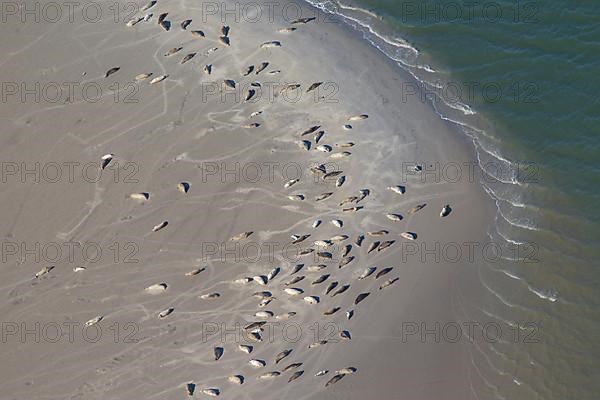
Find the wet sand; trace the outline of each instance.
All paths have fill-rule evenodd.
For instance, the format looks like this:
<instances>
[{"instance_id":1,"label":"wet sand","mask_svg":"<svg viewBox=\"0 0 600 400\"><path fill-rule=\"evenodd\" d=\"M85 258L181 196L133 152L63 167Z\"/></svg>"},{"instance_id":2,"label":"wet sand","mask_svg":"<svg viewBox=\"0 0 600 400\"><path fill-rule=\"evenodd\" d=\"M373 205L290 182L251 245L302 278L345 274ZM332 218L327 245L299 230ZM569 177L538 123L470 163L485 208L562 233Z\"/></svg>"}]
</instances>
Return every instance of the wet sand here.
<instances>
[{"instance_id":1,"label":"wet sand","mask_svg":"<svg viewBox=\"0 0 600 400\"><path fill-rule=\"evenodd\" d=\"M123 15L116 23L112 15L92 24L76 16L73 21L25 23L14 17L4 24L0 68L4 81L18 83L18 93L7 97L0 112L3 171L3 260L0 311L4 322L0 387L13 398L59 399L186 398L186 383L195 382L197 398L205 388L219 388L221 398L284 398L317 399L377 397L383 399L474 399L466 343L435 343L419 334L406 336L407 324L456 321L456 278L471 265L421 258L421 249L409 256L416 246L483 241L490 209L477 179L452 182L413 170L416 165L439 171L447 164L474 163L471 147L417 95L406 95L406 84L414 84L399 68L339 23L298 2L302 17L317 17L311 22L291 24L276 6L273 20L246 18L221 20L221 13L208 15L198 6L160 1L148 11L154 16L129 28ZM289 320L266 319L261 342L254 343L242 333L257 311L296 312ZM322 163L327 172L339 170L346 179L340 187L310 169ZM277 266L282 270L265 285L235 283L238 279L268 274ZM80 82L69 96L63 89L61 101L49 102L51 87ZM259 375L298 362L303 365L269 380L258 380ZM40 83L40 99L21 98L21 82L29 88ZM290 286L304 291L295 297L284 293L285 282L302 274L306 278ZM348 238L321 250L313 242L347 234ZM357 370L325 388L336 370L349 367ZM351 244L352 263L338 269L344 246ZM253 292L270 291L274 299L262 308ZM373 241L395 241L389 248L366 253ZM167 283L166 291L152 295L143 289L158 283ZM157 15L168 11L169 32L157 25ZM244 76L247 66L269 62L263 71ZM341 201L366 189L369 195L340 206ZM229 26L229 47L219 40L223 24ZM226 377L236 374L246 377L242 385L231 384ZM356 279L370 265L378 268L371 277ZM276 365L275 356L287 348L294 351ZM238 343L255 346L251 355L239 351ZM247 364L252 358L267 361L262 369ZM445 203L453 208L448 218L438 216ZM397 185L407 187L402 196L385 188ZM213 347L223 346L224 355L215 362ZM234 242L230 238L243 232L254 232L247 238ZM311 235L295 246L290 235ZM416 232L415 242L400 237L401 232ZM149 193L148 200L131 199L131 193ZM86 330L84 324L98 315L104 318ZM328 296L324 291L332 280L340 283ZM307 304L304 296L319 296L320 304ZM310 284L321 274L331 274L322 284ZM388 212L403 215L401 222L385 218ZM36 273L48 265L56 268L35 279ZM104 170L99 167L105 154L113 154ZM356 306L353 301L360 293L371 294ZM243 101L250 88L257 91L253 100ZM294 371L305 371L297 380L287 383ZM260 47L271 40L281 42L281 47ZM310 350L307 346L322 339L329 342ZM361 247L353 243L358 234L366 235ZM387 275L374 278L384 267L394 267ZM237 89L228 89L223 80L235 80ZM321 272L309 272L310 265L325 265ZM349 289L334 297L330 295L347 283ZM321 126L313 134L300 135L311 126ZM180 182L190 183L188 192L177 190ZM350 341L338 337L341 330L350 331ZM134 76L152 72L149 78L135 82ZM316 256L317 251L329 251L333 259ZM375 237L366 233L387 229L387 234ZM163 74L168 78L152 85L148 82ZM320 202L314 199L325 192L334 194ZM185 31L179 25L184 19L193 20ZM341 309L328 317L322 313L334 307ZM171 56L164 55L176 46L184 48ZM206 268L193 277L185 274L197 268ZM289 188L283 186L290 178L300 180ZM409 214L411 207L427 204L422 210ZM298 29L283 34L277 30L290 26ZM331 223L332 218L344 221L341 229ZM302 149L301 140L310 141L310 150ZM381 283L400 278L381 291ZM174 311L163 319L159 313L170 308ZM350 121L350 117L364 114L369 118ZM300 249L318 249L301 257ZM292 200L288 196L302 194L305 200ZM181 65L182 58L195 52L195 56ZM304 269L289 276L299 262ZM331 158L345 151L352 153L346 157ZM199 297L219 292L217 299ZM324 83L307 94L314 82ZM204 38L190 34L202 29ZM318 144L314 134L324 130ZM210 76L202 69L212 64ZM349 321L344 312L355 310ZM364 207L352 213L342 209ZM153 232L165 220L169 225ZM63 254L53 259L57 247Z\"/></svg>"}]
</instances>

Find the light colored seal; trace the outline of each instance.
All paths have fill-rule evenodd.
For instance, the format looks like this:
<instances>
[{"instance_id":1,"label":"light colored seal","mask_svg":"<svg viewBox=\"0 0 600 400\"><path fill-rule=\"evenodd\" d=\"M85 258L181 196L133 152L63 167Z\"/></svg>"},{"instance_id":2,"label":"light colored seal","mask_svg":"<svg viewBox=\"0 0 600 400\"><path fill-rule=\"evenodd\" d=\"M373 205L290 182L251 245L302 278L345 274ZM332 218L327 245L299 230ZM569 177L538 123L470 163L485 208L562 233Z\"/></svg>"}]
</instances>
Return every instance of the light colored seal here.
<instances>
[{"instance_id":1,"label":"light colored seal","mask_svg":"<svg viewBox=\"0 0 600 400\"><path fill-rule=\"evenodd\" d=\"M161 294L165 292L167 290L168 286L167 284L163 282L163 283L154 284L145 288L145 292L152 295Z\"/></svg>"},{"instance_id":2,"label":"light colored seal","mask_svg":"<svg viewBox=\"0 0 600 400\"><path fill-rule=\"evenodd\" d=\"M168 225L168 221L164 221L156 225L152 228L152 232L156 232L159 231L163 229Z\"/></svg>"},{"instance_id":3,"label":"light colored seal","mask_svg":"<svg viewBox=\"0 0 600 400\"><path fill-rule=\"evenodd\" d=\"M100 322L104 317L105 316L99 315L89 320L85 323L85 326L88 327L92 326Z\"/></svg>"},{"instance_id":4,"label":"light colored seal","mask_svg":"<svg viewBox=\"0 0 600 400\"><path fill-rule=\"evenodd\" d=\"M153 85L163 81L164 80L169 76L167 75L161 75L153 79L148 83L151 85Z\"/></svg>"}]
</instances>

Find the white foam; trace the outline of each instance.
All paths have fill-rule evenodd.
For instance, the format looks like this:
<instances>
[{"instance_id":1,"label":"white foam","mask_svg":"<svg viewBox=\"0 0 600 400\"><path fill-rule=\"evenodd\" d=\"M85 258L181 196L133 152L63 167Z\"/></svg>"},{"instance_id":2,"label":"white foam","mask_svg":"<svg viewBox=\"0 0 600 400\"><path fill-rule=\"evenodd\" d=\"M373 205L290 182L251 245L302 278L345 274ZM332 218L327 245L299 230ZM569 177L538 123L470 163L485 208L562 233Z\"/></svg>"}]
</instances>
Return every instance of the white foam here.
<instances>
[{"instance_id":1,"label":"white foam","mask_svg":"<svg viewBox=\"0 0 600 400\"><path fill-rule=\"evenodd\" d=\"M552 289L536 289L531 286L527 285L529 290L540 298L551 302L555 302L558 301L558 292Z\"/></svg>"}]
</instances>

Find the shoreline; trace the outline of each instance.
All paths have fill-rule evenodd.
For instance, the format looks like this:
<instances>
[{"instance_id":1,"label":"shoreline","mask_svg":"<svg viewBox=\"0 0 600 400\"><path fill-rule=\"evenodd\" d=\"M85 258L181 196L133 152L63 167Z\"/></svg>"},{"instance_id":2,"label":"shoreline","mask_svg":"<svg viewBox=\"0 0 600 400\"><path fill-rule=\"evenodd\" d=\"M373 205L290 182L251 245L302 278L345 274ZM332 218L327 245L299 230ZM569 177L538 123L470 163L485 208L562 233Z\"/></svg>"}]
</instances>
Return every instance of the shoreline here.
<instances>
[{"instance_id":1,"label":"shoreline","mask_svg":"<svg viewBox=\"0 0 600 400\"><path fill-rule=\"evenodd\" d=\"M8 162L98 162L103 154L115 154L110 163L121 173L90 182L76 175L74 181L42 182L39 186L11 180L5 194L8 215L16 215L4 237L17 243L95 242L111 256L92 263L78 252L73 261L63 258L41 279L29 280L45 262L26 260L2 275L10 299L0 304L5 321L81 322L103 315L97 325L108 331L112 323L137 325L136 343L107 341L28 345L27 340L4 352L3 357L12 368L3 370L4 388L17 396L42 398L107 396L111 398L185 396L185 382L194 381L200 389L219 388L224 399L244 395L278 398L363 398L373 392L395 396L400 386L403 399L427 399L444 392L443 399L470 399L468 344L422 342L416 334L399 344L401 322L453 322L457 277L470 271L467 264L447 262L419 263L416 257L404 263L398 251L408 249L398 234L404 231L418 232L418 240L430 244L484 240L489 207L479 181L430 182L408 168L427 160L445 165L472 161L474 152L430 106L398 93L406 73L342 23L301 23L296 31L283 34L275 31L288 25L281 21L253 24L229 23L231 46L219 45L220 20L197 24L197 11L159 2L154 12L168 11L174 29L165 33L153 22L129 28L122 23L98 24L89 36L75 37L70 33L85 31L86 25L54 25L46 41L72 37L71 47L39 67L52 70L54 81L69 81L87 71L85 79L108 91L106 72L117 65L121 69L110 78L123 87L137 74L169 75L162 83L138 85L135 103L114 103L114 97L103 96L97 103L83 101L57 106L41 103L11 103L0 116L12 121L3 156ZM203 336L209 324L245 325L255 320L258 300L251 293L270 289L277 299L263 309L276 313L297 312L291 321L308 333L315 322L351 332L352 339L307 349L316 338L306 334L293 343L277 335L272 342L252 343L256 350L249 356L236 350L238 339L220 335ZM328 265L322 272L300 272L307 278L294 284L306 292L299 299L283 292L295 263L303 262L278 250L290 244L290 234L311 235L298 249L341 233L350 237L330 250L335 256L333 263L309 255L305 263ZM254 232L242 245L276 243L280 246L255 260L234 251L233 261L211 251L239 233ZM333 83L334 92L316 92L325 97L335 94L335 102L322 102L320 97L302 97L297 101L284 101L279 81L300 83L303 90L314 82ZM243 103L240 99L255 80L275 85L268 102ZM340 187L310 174L310 167L327 161L347 178ZM288 384L289 372L264 384L256 376L300 361L305 375ZM308 152L297 146L301 131L319 124L326 133ZM339 252L361 232L366 241L349 252L357 258L347 267L338 268ZM370 190L356 213L344 213L337 204L362 189ZM282 271L266 285L232 283L245 276L267 275L277 265ZM395 267L385 277L356 280L368 265ZM9 79L17 81L46 76L35 66L10 72ZM262 171L255 181L235 166L272 165L273 174ZM325 389L335 370L352 365L358 371ZM203 29L206 39L195 39L177 26L180 20L192 18L190 29ZM233 78L244 90L223 98L220 82ZM322 293L333 278L350 288L336 297ZM386 250L366 253L370 243L389 239L396 241ZM284 190L290 166L298 166L300 182ZM328 153L341 153L340 143L355 142L347 158L331 159ZM150 295L143 289L162 281L169 285L164 294ZM16 57L18 63L36 60L36 44ZM244 67L269 62L264 72L243 77ZM266 359L268 366L259 371L247 366L248 358ZM136 245L136 263L124 263L128 242ZM241 387L228 383L227 377L238 372L248 379ZM277 354L288 347L294 350L281 366L273 362ZM319 295L322 301L316 305L302 304L304 295ZM452 204L453 212L444 220L438 214L445 203ZM368 119L351 121L352 129L342 129L352 115L368 114ZM385 189L388 185L406 185L404 196ZM129 194L149 192L147 201L131 201ZM320 286L309 283L325 272L332 276ZM392 222L384 214L403 213L404 221ZM212 359L215 345L226 351L219 361ZM172 57L163 55L180 43L185 48ZM371 293L360 305L351 305L358 294ZM377 289L387 278L400 278L384 290ZM281 41L282 47L260 48L260 43ZM425 209L408 215L407 209L426 202ZM384 229L391 232L379 238L365 233ZM321 315L333 306L343 307L331 317ZM175 310L163 320L155 315L171 307ZM79 56L73 49L86 45L92 50ZM201 70L209 62L214 67L209 78ZM63 368L46 361L50 359L68 361ZM331 152L315 150L320 143L332 146ZM107 249L118 242L119 259ZM307 199L295 202L286 196L303 194ZM177 189L180 182L190 183L188 193ZM220 294L215 300L199 299L199 295ZM192 51L198 53L183 65L181 59ZM314 201L321 193L334 193L329 199ZM342 228L331 226L330 219L343 220ZM314 377L317 370L331 370L325 377ZM349 321L343 312L351 308L356 314ZM206 268L194 276L184 275L195 268ZM316 217L323 221L319 228L310 228ZM134 169L136 182L125 180ZM86 266L85 271L73 272L75 265ZM151 232L164 220L167 227ZM214 46L220 50L205 55Z\"/></svg>"}]
</instances>

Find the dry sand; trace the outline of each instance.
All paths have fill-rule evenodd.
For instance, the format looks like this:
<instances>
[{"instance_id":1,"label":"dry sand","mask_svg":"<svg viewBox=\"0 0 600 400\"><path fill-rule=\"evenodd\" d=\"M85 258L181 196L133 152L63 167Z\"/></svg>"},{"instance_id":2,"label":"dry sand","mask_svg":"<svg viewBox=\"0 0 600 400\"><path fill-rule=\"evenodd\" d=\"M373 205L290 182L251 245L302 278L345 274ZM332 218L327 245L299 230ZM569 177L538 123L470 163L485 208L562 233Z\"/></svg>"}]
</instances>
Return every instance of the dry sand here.
<instances>
[{"instance_id":1,"label":"dry sand","mask_svg":"<svg viewBox=\"0 0 600 400\"><path fill-rule=\"evenodd\" d=\"M82 19L82 6L74 9L74 20L24 22L10 15L2 26L0 69L4 83L18 83L18 93L2 99L1 122L3 261L0 280L3 341L0 347L0 388L5 399L184 399L188 381L197 384L195 398L206 398L203 388L219 388L221 398L274 399L474 399L467 344L423 341L416 334L403 341L404 323L456 321L455 284L459 271L470 268L467 263L420 261L420 255L403 259L407 241L398 234L407 231L418 233L416 244L482 241L489 214L478 179L452 182L403 173L411 165L474 162L470 146L415 95L404 98L403 87L411 79L346 27L302 4L294 4L303 17L317 16L317 20L292 25L282 17L283 2L275 6L272 21L266 12L255 18L248 7L237 23L231 15L224 24L219 13L207 15L199 4L161 0L150 10L152 19L127 28L124 14L115 19L107 4L99 3L104 17L95 24ZM242 337L242 327L256 320L256 311L297 312L289 321L268 318L259 344ZM314 253L296 258L297 249L315 248L313 242L344 234L350 238L322 250L332 252L332 260L318 258ZM310 168L325 163L329 171L342 170L346 180L341 187L310 172ZM305 292L293 297L283 291L295 264L306 264L295 276L307 276L292 286ZM282 271L265 285L233 283L240 278L266 275L278 265ZM295 361L303 364L272 379L258 380L259 374L281 370ZM342 269L338 268L344 246L351 243L354 260ZM346 366L357 370L327 388L325 383ZM326 132L316 145L313 133L301 138L300 133L317 124ZM374 240L395 240L388 249L366 253ZM21 100L23 82L30 88L39 83L39 102L30 95ZM260 308L256 291L270 291L276 299ZM96 182L97 167L104 154L115 154ZM370 191L363 200L338 206L347 196L358 196L362 188ZM157 24L157 16L166 11L172 28L167 32ZM252 82L260 82L255 101L243 101ZM243 76L246 66L270 63L262 72ZM219 41L222 25L229 26L230 47ZM53 83L63 88L61 101L51 102ZM166 282L166 291L153 295L144 288ZM356 280L368 266L378 266L372 277ZM227 381L234 373L246 377L242 386ZM286 348L294 351L276 365L275 356ZM268 363L258 370L247 363L252 357ZM407 186L403 196L385 188L391 185ZM252 230L250 237L233 243L231 236ZM255 346L251 355L237 350L240 343ZM292 235L311 235L301 243L291 246ZM149 200L134 200L129 194L149 192ZM319 296L320 304L311 305L302 300L306 296ZM446 203L453 211L446 219L438 215ZM394 223L384 214L400 213L405 219ZM99 315L104 318L86 330L83 324ZM213 347L223 346L223 356L215 362ZM326 264L322 272L308 272L309 265ZM322 284L310 283L324 273L332 275ZM377 238L365 233L384 229L390 233ZM324 291L332 280L340 283L328 296ZM368 292L370 297L354 306L356 295ZM348 329L352 339L342 341L337 332ZM361 232L366 237L360 248L352 242ZM236 90L225 89L224 79L235 80ZM347 283L351 288L333 298L331 294ZM387 266L395 268L376 280L375 274ZM295 382L287 383L294 371L305 371ZM56 267L37 279L34 274L48 266ZM426 207L411 215L407 210L424 202ZM309 350L310 343L326 339L330 342ZM162 320L157 314L170 307L175 310ZM379 291L384 281L398 277L397 282ZM368 114L367 119L348 122L352 115ZM177 190L180 181L190 183L188 192ZM169 57L163 54L180 45L184 49ZM141 73L153 73L148 79L132 83ZM301 139L312 142L308 152L298 144ZM80 82L69 95L65 88L69 82ZM269 41L280 41L281 47L260 47ZM185 32L179 25L184 19L193 20ZM330 154L316 149L317 145L331 145ZM287 195L304 194L304 201L290 200ZM300 181L288 189L283 186L292 177ZM220 293L217 299L200 299L200 295ZM341 309L329 317L322 313L336 306ZM333 196L317 202L315 196L331 192ZM150 85L151 79L168 74L164 81ZM323 81L321 86L307 94L310 84ZM198 54L182 65L181 60L193 51ZM352 152L349 157L331 158L342 151ZM205 38L192 36L192 30L203 30ZM356 144L348 149L335 146L349 141ZM165 221L169 224L155 233L151 229ZM286 84L302 85L281 94ZM344 221L340 229L331 223L332 218ZM365 207L355 212L342 212L342 208ZM285 33L277 31L291 25L297 30ZM210 76L202 70L206 64L213 65ZM319 228L310 227L315 219L323 220ZM20 173L37 167L38 175ZM204 267L195 277L185 273ZM4 85L4 96L15 88ZM105 79L107 70L120 68ZM58 247L63 255L52 260ZM354 309L351 321L344 313ZM92 103L97 89L102 96Z\"/></svg>"}]
</instances>

